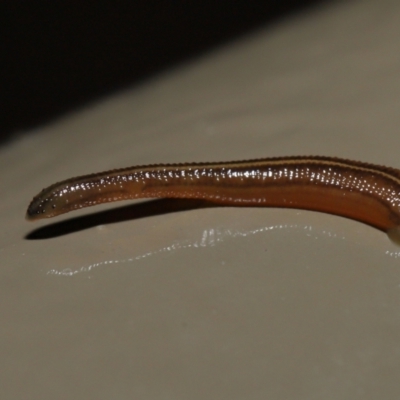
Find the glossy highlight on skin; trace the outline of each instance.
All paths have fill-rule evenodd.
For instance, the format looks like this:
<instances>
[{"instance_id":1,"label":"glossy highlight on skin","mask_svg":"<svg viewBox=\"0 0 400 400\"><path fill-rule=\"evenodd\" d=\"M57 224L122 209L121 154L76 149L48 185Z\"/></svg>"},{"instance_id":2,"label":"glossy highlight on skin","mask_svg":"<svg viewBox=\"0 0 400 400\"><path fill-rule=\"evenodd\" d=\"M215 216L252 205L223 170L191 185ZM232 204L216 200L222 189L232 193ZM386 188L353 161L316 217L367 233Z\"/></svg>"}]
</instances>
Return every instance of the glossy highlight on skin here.
<instances>
[{"instance_id":1,"label":"glossy highlight on skin","mask_svg":"<svg viewBox=\"0 0 400 400\"><path fill-rule=\"evenodd\" d=\"M108 202L142 198L188 198L203 199L220 205L233 206L256 206L293 208L311 210L329 213L357 220L389 233L395 238L400 226L400 170L354 161L328 157L302 157L286 157L230 162L174 164L162 164L125 168L72 178L53 184L34 197L27 210L27 219L32 220L53 217L73 210Z\"/></svg>"}]
</instances>

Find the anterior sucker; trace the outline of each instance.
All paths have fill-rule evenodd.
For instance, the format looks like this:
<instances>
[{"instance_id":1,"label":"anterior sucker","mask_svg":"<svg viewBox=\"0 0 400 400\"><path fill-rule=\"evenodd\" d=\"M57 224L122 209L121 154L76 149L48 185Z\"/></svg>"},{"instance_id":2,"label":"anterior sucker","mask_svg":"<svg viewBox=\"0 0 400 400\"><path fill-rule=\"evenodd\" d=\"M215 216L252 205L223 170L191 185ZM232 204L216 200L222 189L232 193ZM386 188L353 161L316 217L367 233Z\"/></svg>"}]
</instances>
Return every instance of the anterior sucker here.
<instances>
[{"instance_id":1,"label":"anterior sucker","mask_svg":"<svg viewBox=\"0 0 400 400\"><path fill-rule=\"evenodd\" d=\"M34 197L27 210L27 219L34 220L56 216L74 210L107 202L143 198L189 198L204 199L221 205L232 206L257 206L294 208L318 211L337 215L360 221L386 232L399 230L400 222L400 170L366 163L337 158L325 157L301 157L283 157L231 162L172 164L160 164L144 166L137 166L71 178L49 186Z\"/></svg>"}]
</instances>

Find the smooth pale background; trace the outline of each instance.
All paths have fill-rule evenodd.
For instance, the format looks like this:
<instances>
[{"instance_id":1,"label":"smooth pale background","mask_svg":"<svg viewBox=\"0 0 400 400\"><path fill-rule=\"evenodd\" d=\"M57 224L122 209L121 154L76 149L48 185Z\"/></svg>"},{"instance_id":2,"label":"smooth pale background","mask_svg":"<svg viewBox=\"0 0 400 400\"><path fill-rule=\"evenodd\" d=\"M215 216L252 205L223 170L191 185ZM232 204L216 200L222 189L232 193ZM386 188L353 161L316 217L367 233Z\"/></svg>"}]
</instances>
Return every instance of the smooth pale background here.
<instances>
[{"instance_id":1,"label":"smooth pale background","mask_svg":"<svg viewBox=\"0 0 400 400\"><path fill-rule=\"evenodd\" d=\"M245 38L130 91L122 93L52 124L0 150L0 218L3 228L0 233L0 353L0 399L230 399L398 399L400 395L400 250L384 234L360 223L328 215L297 210L209 208L169 212L165 202L129 206L126 219L117 216L120 204L84 210L52 220L31 224L22 219L29 201L42 187L70 176L135 164L238 159L299 154L316 154L345 157L400 167L399 153L400 95L400 3L395 1L339 1Z\"/></svg>"}]
</instances>

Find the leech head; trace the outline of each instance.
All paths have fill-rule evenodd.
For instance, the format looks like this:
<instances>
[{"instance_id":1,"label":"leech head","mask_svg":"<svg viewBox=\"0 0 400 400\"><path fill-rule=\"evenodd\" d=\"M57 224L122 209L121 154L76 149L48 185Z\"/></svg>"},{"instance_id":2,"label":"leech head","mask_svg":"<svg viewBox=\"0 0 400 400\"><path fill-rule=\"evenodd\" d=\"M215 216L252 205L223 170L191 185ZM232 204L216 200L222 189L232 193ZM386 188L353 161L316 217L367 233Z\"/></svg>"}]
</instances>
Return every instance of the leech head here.
<instances>
[{"instance_id":1,"label":"leech head","mask_svg":"<svg viewBox=\"0 0 400 400\"><path fill-rule=\"evenodd\" d=\"M52 185L43 190L33 198L27 210L26 217L27 220L35 220L54 217L72 210L75 209L85 207L85 201L81 200L82 195L79 191L75 191L75 188L71 186L69 181L67 180Z\"/></svg>"},{"instance_id":2,"label":"leech head","mask_svg":"<svg viewBox=\"0 0 400 400\"><path fill-rule=\"evenodd\" d=\"M36 196L32 200L27 210L26 219L34 221L35 220L54 217L71 211L107 202L122 200L129 198L120 185L117 179L112 180L107 178L101 179L95 179L92 175L88 175L59 182L44 189Z\"/></svg>"},{"instance_id":3,"label":"leech head","mask_svg":"<svg viewBox=\"0 0 400 400\"><path fill-rule=\"evenodd\" d=\"M48 189L45 189L36 196L32 200L28 207L26 215L26 219L32 221L45 218L49 218L57 215L60 213L57 209L57 205L54 197L54 193L49 192Z\"/></svg>"}]
</instances>

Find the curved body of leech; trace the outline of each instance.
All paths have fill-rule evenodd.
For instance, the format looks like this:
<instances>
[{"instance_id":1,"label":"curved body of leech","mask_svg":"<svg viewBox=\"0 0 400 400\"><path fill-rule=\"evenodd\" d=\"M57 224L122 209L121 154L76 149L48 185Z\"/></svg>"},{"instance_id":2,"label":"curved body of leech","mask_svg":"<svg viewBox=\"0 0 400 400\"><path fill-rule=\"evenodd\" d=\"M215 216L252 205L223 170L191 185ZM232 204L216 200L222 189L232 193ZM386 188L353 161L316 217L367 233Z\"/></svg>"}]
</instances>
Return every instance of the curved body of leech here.
<instances>
[{"instance_id":1,"label":"curved body of leech","mask_svg":"<svg viewBox=\"0 0 400 400\"><path fill-rule=\"evenodd\" d=\"M305 209L329 213L357 220L384 231L398 230L400 223L400 170L360 162L328 157L300 157L273 158L232 162L211 163L165 164L138 166L71 178L52 185L40 192L32 201L27 210L27 219L32 220L56 216L74 210L107 202L143 198L189 198L204 199L221 205L234 206L256 206L279 207Z\"/></svg>"}]
</instances>

